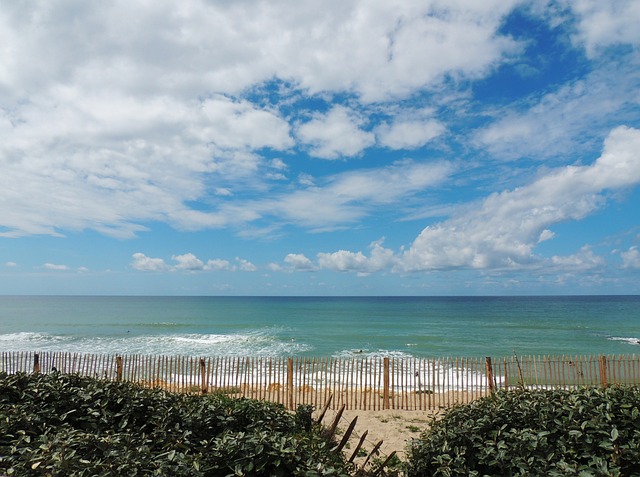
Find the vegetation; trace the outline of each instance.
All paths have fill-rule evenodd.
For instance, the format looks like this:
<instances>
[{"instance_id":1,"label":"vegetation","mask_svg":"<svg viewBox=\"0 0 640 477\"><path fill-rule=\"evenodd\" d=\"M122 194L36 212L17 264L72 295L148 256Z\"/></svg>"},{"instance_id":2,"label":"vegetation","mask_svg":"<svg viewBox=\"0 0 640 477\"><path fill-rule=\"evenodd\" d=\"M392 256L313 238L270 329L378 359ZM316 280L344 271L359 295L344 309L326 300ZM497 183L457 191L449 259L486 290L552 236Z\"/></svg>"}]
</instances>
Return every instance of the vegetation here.
<instances>
[{"instance_id":1,"label":"vegetation","mask_svg":"<svg viewBox=\"0 0 640 477\"><path fill-rule=\"evenodd\" d=\"M331 450L334 444L311 418L311 406L300 406L295 414L287 412L281 405L246 399L233 399L221 394L202 396L170 393L163 390L72 375L0 374L0 475L19 476L59 476L346 476L353 470L341 454ZM586 388L575 390L525 390L503 392L450 410L409 446L406 462L390 461L381 475L432 476L640 476L640 388L615 386L608 388Z\"/></svg>"},{"instance_id":2,"label":"vegetation","mask_svg":"<svg viewBox=\"0 0 640 477\"><path fill-rule=\"evenodd\" d=\"M524 390L505 392L451 410L411 445L408 451L407 472L408 477L429 476L624 476L640 475L640 390L636 386L545 391Z\"/></svg>"},{"instance_id":3,"label":"vegetation","mask_svg":"<svg viewBox=\"0 0 640 477\"><path fill-rule=\"evenodd\" d=\"M76 375L0 374L0 473L12 476L179 476L330 476L347 475L347 466L341 454L331 451L332 444L323 436L321 429L311 425L309 408L304 407L294 416L279 405L247 399L235 400L221 395L199 396L171 393L158 389L149 389L132 384L97 380Z\"/></svg>"}]
</instances>

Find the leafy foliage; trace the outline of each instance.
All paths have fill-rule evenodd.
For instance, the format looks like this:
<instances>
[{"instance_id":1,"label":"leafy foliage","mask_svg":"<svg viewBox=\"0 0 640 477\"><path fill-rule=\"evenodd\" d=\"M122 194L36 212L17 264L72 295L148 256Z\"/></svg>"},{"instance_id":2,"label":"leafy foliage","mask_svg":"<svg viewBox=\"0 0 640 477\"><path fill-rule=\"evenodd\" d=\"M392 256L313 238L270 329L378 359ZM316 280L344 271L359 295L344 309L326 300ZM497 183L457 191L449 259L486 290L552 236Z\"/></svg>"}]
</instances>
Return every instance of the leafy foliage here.
<instances>
[{"instance_id":1,"label":"leafy foliage","mask_svg":"<svg viewBox=\"0 0 640 477\"><path fill-rule=\"evenodd\" d=\"M307 428L307 420L301 415L296 417L277 404L245 399L236 400L220 395L199 396L169 393L160 389L148 389L129 383L118 383L71 375L53 375L0 374L0 474L20 476L149 476L153 475L208 476L328 476L347 475L347 465L341 455L330 450L332 444L322 437L321 429Z\"/></svg>"},{"instance_id":2,"label":"leafy foliage","mask_svg":"<svg viewBox=\"0 0 640 477\"><path fill-rule=\"evenodd\" d=\"M608 388L587 388L575 390L524 390L501 392L473 403L452 409L410 446L408 454L408 476L519 476L625 476L640 475L640 390L636 387L612 387Z\"/></svg>"}]
</instances>

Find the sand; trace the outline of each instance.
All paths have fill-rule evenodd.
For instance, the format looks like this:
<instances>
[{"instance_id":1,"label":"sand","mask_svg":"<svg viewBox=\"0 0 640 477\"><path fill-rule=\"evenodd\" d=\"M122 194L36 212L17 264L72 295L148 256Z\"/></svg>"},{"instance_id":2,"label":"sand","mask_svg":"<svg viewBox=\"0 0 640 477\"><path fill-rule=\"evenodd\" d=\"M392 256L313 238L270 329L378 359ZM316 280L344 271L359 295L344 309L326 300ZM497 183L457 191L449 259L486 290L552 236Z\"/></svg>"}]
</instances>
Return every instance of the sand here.
<instances>
[{"instance_id":1,"label":"sand","mask_svg":"<svg viewBox=\"0 0 640 477\"><path fill-rule=\"evenodd\" d=\"M345 410L338 424L338 429L335 440L340 441L353 419L357 416L357 424L344 450L345 455L350 458L357 446L361 436L368 430L363 447L366 452L361 452L355 462L361 466L366 459L366 455L370 453L379 441L383 441L378 454L371 459L383 460L393 452L401 459L405 458L407 445L413 439L419 437L422 432L428 428L434 417L438 416L438 410L420 411L388 410L367 411ZM322 421L326 427L330 427L337 415L337 411L329 410Z\"/></svg>"}]
</instances>

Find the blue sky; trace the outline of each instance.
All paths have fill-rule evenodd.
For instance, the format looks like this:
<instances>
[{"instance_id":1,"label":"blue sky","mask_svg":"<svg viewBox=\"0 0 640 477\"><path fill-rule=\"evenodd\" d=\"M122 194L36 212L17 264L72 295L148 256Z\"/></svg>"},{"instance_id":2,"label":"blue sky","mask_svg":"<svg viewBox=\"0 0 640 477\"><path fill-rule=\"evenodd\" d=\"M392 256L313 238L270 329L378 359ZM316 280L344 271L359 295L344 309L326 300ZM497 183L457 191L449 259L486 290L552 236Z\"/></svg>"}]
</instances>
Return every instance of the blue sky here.
<instances>
[{"instance_id":1,"label":"blue sky","mask_svg":"<svg viewBox=\"0 0 640 477\"><path fill-rule=\"evenodd\" d=\"M367 0L287 1L63 1L29 3L0 0L0 294L346 295L639 294L640 288L640 5L637 1Z\"/></svg>"}]
</instances>

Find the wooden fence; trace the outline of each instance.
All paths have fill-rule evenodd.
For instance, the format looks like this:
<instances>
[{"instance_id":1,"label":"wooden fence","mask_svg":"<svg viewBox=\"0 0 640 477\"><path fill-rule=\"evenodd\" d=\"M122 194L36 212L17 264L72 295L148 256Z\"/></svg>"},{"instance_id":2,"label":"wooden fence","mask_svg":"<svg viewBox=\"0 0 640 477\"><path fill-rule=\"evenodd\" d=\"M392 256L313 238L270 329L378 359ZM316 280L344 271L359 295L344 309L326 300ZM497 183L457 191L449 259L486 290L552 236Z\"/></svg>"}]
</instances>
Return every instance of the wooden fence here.
<instances>
[{"instance_id":1,"label":"wooden fence","mask_svg":"<svg viewBox=\"0 0 640 477\"><path fill-rule=\"evenodd\" d=\"M360 358L252 357L199 357L136 355L104 355L50 352L1 352L0 357L0 372L51 372L72 373L119 381L129 381L179 392L219 392L281 403L293 410L301 403L320 407L332 397L332 409L375 410L385 409L418 410L445 408L458 403L466 403L498 390L524 386L536 388L549 388L620 384L640 385L640 358L635 355L611 356L537 356L490 358L393 358L364 357Z\"/></svg>"}]
</instances>

